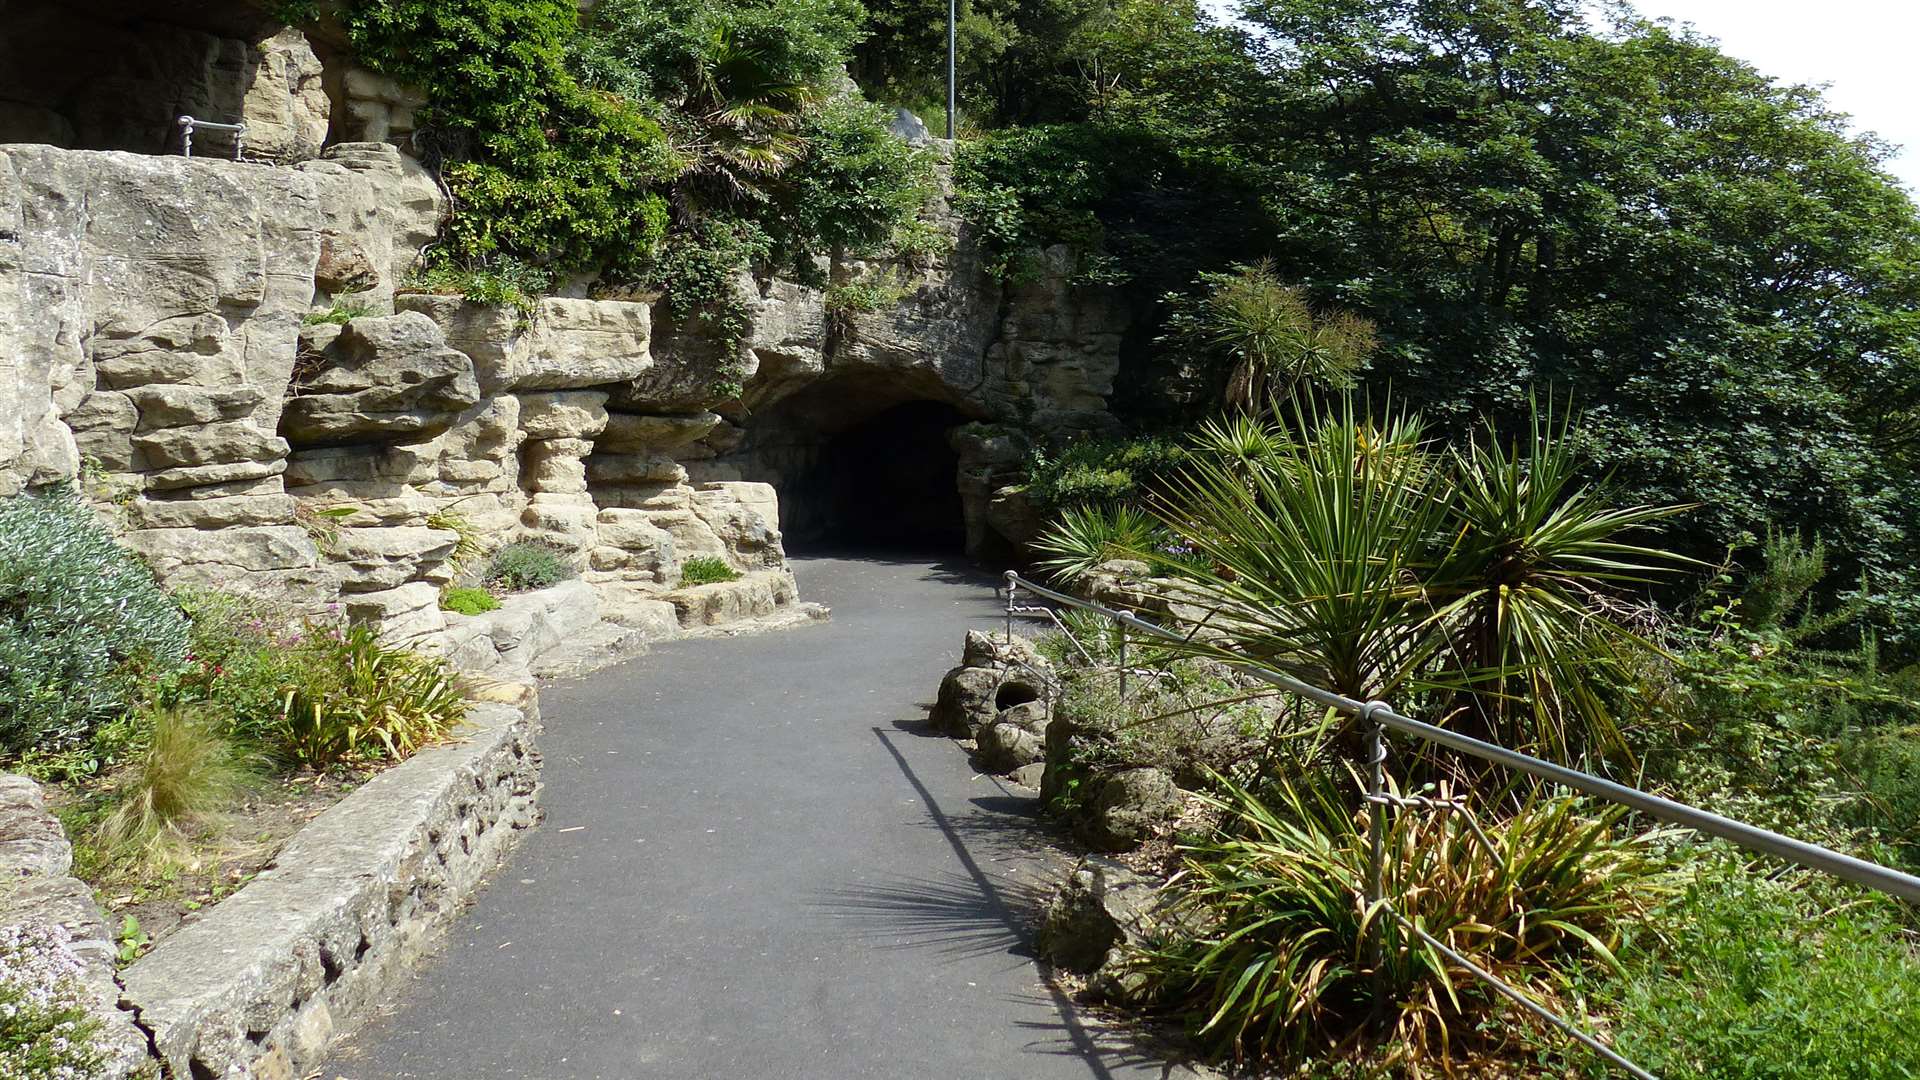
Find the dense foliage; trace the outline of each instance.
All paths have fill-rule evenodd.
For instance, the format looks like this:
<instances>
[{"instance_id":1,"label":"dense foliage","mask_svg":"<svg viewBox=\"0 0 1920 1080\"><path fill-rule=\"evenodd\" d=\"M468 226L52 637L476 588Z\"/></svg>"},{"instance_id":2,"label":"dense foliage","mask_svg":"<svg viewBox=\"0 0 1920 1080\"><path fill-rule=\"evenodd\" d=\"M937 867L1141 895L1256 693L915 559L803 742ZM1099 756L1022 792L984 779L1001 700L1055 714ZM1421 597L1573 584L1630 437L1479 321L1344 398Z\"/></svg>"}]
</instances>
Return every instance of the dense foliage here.
<instances>
[{"instance_id":1,"label":"dense foliage","mask_svg":"<svg viewBox=\"0 0 1920 1080\"><path fill-rule=\"evenodd\" d=\"M931 189L925 156L886 135L886 113L866 104L840 74L846 57L865 32L857 0L744 0L716 5L669 0L605 0L583 18L571 0L341 0L337 12L360 62L428 92L415 145L438 168L455 202L452 220L418 276L421 288L461 290L481 301L523 303L562 276L587 275L616 290L664 291L678 316L701 318L725 340L742 331L733 277L750 266L812 267L815 254L874 253L914 235L914 219ZM295 18L316 15L316 4L282 5Z\"/></svg>"},{"instance_id":2,"label":"dense foliage","mask_svg":"<svg viewBox=\"0 0 1920 1080\"><path fill-rule=\"evenodd\" d=\"M1913 204L1879 167L1885 147L1853 136L1813 91L1773 83L1689 32L1630 20L1598 24L1573 0L1466 5L1438 0L1253 0L1242 11L1254 35L1182 21L1168 5L1113 4L1095 21L1105 29L1049 38L1058 12L1011 8L1027 40L1056 40L1048 59L1028 72L1066 72L1042 126L999 129L964 150L958 172L967 205L1007 270L1034 244L1073 242L1104 279L1134 281L1143 301L1239 262L1268 257L1278 277L1376 323L1382 343L1368 375L1445 427L1488 414L1504 427L1523 422L1530 393L1569 395L1589 416L1588 453L1638 501L1700 504L1672 535L1687 554L1714 560L1733 542L1778 526L1822 533L1834 551L1842 589L1859 590L1894 645L1908 649L1919 490L1907 450L1920 348L1920 226ZM1164 407L1150 346L1133 354L1136 409Z\"/></svg>"},{"instance_id":3,"label":"dense foliage","mask_svg":"<svg viewBox=\"0 0 1920 1080\"><path fill-rule=\"evenodd\" d=\"M1898 1080L1920 1074L1920 1044L1911 1034L1920 1023L1920 962L1912 943L1910 924L1893 906L1839 892L1797 874L1780 879L1756 875L1723 852L1707 863L1685 891L1664 905L1634 943L1620 952L1624 967L1617 977L1587 981L1591 1005L1610 1013L1616 1046L1631 1059L1666 1080ZM1585 1075L1607 1076L1598 1063L1590 1063ZM1675 928L1665 936L1652 933L1654 927Z\"/></svg>"},{"instance_id":4,"label":"dense foliage","mask_svg":"<svg viewBox=\"0 0 1920 1080\"><path fill-rule=\"evenodd\" d=\"M1379 960L1366 959L1370 924L1387 916L1368 905L1371 828L1326 774L1296 782L1282 779L1264 800L1230 783L1223 784L1230 824L1190 850L1186 872L1174 887L1177 926L1202 928L1141 949L1131 963L1149 1007L1185 1017L1200 1036L1225 1054L1259 1059L1338 1047L1378 1018L1389 1027L1400 1058L1418 1060L1455 1054L1497 1003L1456 965L1389 922ZM1656 890L1660 871L1644 837L1615 836L1611 820L1568 798L1536 801L1477 834L1461 814L1395 813L1380 840L1389 854L1386 888L1401 915L1509 982L1552 995L1552 967L1571 968L1581 959L1609 964L1619 923Z\"/></svg>"},{"instance_id":5,"label":"dense foliage","mask_svg":"<svg viewBox=\"0 0 1920 1080\"><path fill-rule=\"evenodd\" d=\"M34 748L57 749L85 742L97 727L124 712L135 698L140 678L165 673L181 663L188 648L188 624L134 553L117 545L103 523L73 493L56 491L0 501L0 654L0 758Z\"/></svg>"}]
</instances>

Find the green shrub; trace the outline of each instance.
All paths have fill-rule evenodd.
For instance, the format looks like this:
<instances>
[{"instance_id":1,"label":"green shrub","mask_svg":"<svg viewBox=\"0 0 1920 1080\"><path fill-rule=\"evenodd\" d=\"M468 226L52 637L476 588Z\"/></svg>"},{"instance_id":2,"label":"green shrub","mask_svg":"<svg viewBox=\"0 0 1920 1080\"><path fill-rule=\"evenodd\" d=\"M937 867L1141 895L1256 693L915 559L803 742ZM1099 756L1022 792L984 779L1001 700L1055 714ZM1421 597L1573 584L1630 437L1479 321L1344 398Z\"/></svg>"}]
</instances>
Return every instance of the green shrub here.
<instances>
[{"instance_id":1,"label":"green shrub","mask_svg":"<svg viewBox=\"0 0 1920 1080\"><path fill-rule=\"evenodd\" d=\"M579 12L571 0L347 0L338 14L359 63L425 89L429 101L421 115L430 154L442 160L441 171L456 208L446 229L445 264L468 274L510 273L518 265L565 271L596 269L659 243L666 223L666 204L657 188L677 174L681 165L666 134L641 102L583 87L567 67L567 51L578 35Z\"/></svg>"},{"instance_id":2,"label":"green shrub","mask_svg":"<svg viewBox=\"0 0 1920 1080\"><path fill-rule=\"evenodd\" d=\"M501 605L498 599L487 589L480 587L455 587L447 589L441 598L440 605L443 609L465 615L472 616L499 609Z\"/></svg>"},{"instance_id":3,"label":"green shrub","mask_svg":"<svg viewBox=\"0 0 1920 1080\"><path fill-rule=\"evenodd\" d=\"M738 579L742 575L724 560L718 557L702 556L686 560L682 565L680 585L684 587L731 581Z\"/></svg>"},{"instance_id":4,"label":"green shrub","mask_svg":"<svg viewBox=\"0 0 1920 1080\"><path fill-rule=\"evenodd\" d=\"M191 651L188 663L149 687L148 702L158 709L202 705L225 722L224 734L248 746L272 749L278 747L287 691L299 680L302 668L310 661L300 648L313 631L290 613L258 600L202 589L183 589L174 597L191 621Z\"/></svg>"},{"instance_id":5,"label":"green shrub","mask_svg":"<svg viewBox=\"0 0 1920 1080\"><path fill-rule=\"evenodd\" d=\"M181 845L192 838L193 831L232 807L241 795L259 780L253 761L219 733L218 715L208 708L173 707L148 710L138 717L144 749L112 787L109 797L110 806L100 823L97 836L100 847L112 857L131 859L149 866L164 865L174 860Z\"/></svg>"},{"instance_id":6,"label":"green shrub","mask_svg":"<svg viewBox=\"0 0 1920 1080\"><path fill-rule=\"evenodd\" d=\"M1857 613L1850 605L1819 612L1807 603L1825 573L1823 548L1788 534L1775 534L1763 548L1763 565L1741 583L1725 572L1711 583L1698 603L1666 630L1664 656L1642 671L1638 691L1644 719L1635 729L1647 779L1678 792L1684 799L1778 830L1874 858L1920 858L1920 690L1913 670L1885 671L1872 636L1849 649L1815 647L1811 640Z\"/></svg>"},{"instance_id":7,"label":"green shrub","mask_svg":"<svg viewBox=\"0 0 1920 1080\"><path fill-rule=\"evenodd\" d=\"M70 935L63 927L0 926L0 1075L12 1080L73 1080L100 1075L109 1058L99 1042L100 1022L90 1014L86 1004L91 994L83 983L85 966L72 949Z\"/></svg>"},{"instance_id":8,"label":"green shrub","mask_svg":"<svg viewBox=\"0 0 1920 1080\"><path fill-rule=\"evenodd\" d=\"M1615 1047L1627 1058L1667 1080L1908 1080L1920 1072L1920 955L1916 955L1911 931L1888 904L1864 901L1858 890L1807 892L1799 875L1784 881L1758 874L1737 860L1722 857L1709 860L1688 890L1658 910L1622 954L1622 973L1586 984L1590 1006L1607 1016ZM1610 1075L1595 1062L1591 1076Z\"/></svg>"},{"instance_id":9,"label":"green shrub","mask_svg":"<svg viewBox=\"0 0 1920 1080\"><path fill-rule=\"evenodd\" d=\"M531 317L536 298L552 287L552 272L530 266L512 258L498 257L485 264L458 265L443 259L423 265L406 280L405 287L411 291L460 296L475 302L500 307L512 307L524 317Z\"/></svg>"},{"instance_id":10,"label":"green shrub","mask_svg":"<svg viewBox=\"0 0 1920 1080\"><path fill-rule=\"evenodd\" d=\"M295 683L287 694L283 736L285 752L296 763L318 768L342 761L399 760L447 734L466 714L466 703L445 660L405 650L382 647L371 627L353 626L344 631L318 631L300 644Z\"/></svg>"},{"instance_id":11,"label":"green shrub","mask_svg":"<svg viewBox=\"0 0 1920 1080\"><path fill-rule=\"evenodd\" d=\"M1083 440L1069 444L1056 453L1036 450L1027 463L1027 489L1031 499L1045 507L1063 507L1092 503L1110 503L1145 496L1174 472L1188 454L1176 441L1155 436L1125 440Z\"/></svg>"},{"instance_id":12,"label":"green shrub","mask_svg":"<svg viewBox=\"0 0 1920 1080\"><path fill-rule=\"evenodd\" d=\"M1276 784L1270 804L1225 782L1227 823L1217 838L1190 848L1164 940L1139 950L1129 962L1143 1001L1158 1012L1182 1018L1212 1050L1242 1059L1291 1058L1351 1043L1382 1008L1388 1045L1414 1064L1471 1046L1499 1000L1469 975L1389 921L1380 963L1367 959L1369 932L1369 814L1329 781ZM1618 925L1635 914L1660 873L1643 840L1614 835L1615 815L1592 816L1579 800L1538 799L1485 830L1502 857L1493 857L1460 813L1392 812L1385 837L1387 895L1400 913L1503 979L1552 998L1554 970L1591 959L1609 963Z\"/></svg>"},{"instance_id":13,"label":"green shrub","mask_svg":"<svg viewBox=\"0 0 1920 1080\"><path fill-rule=\"evenodd\" d=\"M493 554L484 578L486 583L511 591L520 591L550 587L575 576L576 572L565 552L551 545L536 541L521 541L504 546Z\"/></svg>"},{"instance_id":14,"label":"green shrub","mask_svg":"<svg viewBox=\"0 0 1920 1080\"><path fill-rule=\"evenodd\" d=\"M123 713L131 705L139 678L169 671L181 663L188 649L188 624L135 554L115 544L105 526L70 492L24 495L0 503L0 736L0 758L34 747L48 749L80 745L97 726Z\"/></svg>"}]
</instances>

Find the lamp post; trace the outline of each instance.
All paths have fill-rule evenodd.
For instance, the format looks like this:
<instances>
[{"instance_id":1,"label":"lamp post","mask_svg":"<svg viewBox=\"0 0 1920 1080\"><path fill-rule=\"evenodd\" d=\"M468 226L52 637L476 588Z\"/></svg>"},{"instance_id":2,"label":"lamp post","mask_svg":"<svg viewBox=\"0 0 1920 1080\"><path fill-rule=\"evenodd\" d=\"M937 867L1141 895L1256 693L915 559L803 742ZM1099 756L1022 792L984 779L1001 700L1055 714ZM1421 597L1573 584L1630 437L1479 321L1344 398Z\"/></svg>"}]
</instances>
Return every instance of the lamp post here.
<instances>
[{"instance_id":1,"label":"lamp post","mask_svg":"<svg viewBox=\"0 0 1920 1080\"><path fill-rule=\"evenodd\" d=\"M957 45L957 0L949 0L947 28L947 46L946 85L947 91L945 137L949 140L954 140L956 133L956 67Z\"/></svg>"}]
</instances>

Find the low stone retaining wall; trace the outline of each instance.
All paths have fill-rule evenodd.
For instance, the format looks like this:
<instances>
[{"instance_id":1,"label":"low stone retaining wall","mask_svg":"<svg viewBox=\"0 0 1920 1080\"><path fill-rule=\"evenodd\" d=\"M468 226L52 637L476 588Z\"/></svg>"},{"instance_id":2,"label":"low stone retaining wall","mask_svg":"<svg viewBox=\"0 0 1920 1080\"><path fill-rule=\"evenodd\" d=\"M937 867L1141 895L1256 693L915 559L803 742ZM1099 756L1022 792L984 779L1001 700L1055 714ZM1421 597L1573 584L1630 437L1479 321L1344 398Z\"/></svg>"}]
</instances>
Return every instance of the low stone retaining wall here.
<instances>
[{"instance_id":1,"label":"low stone retaining wall","mask_svg":"<svg viewBox=\"0 0 1920 1080\"><path fill-rule=\"evenodd\" d=\"M534 708L530 694L523 705L476 703L460 741L424 751L376 778L322 814L291 840L270 869L122 972L123 1006L133 1010L172 1078L295 1078L314 1074L332 1042L383 1004L472 892L537 820L538 757L533 745Z\"/></svg>"}]
</instances>

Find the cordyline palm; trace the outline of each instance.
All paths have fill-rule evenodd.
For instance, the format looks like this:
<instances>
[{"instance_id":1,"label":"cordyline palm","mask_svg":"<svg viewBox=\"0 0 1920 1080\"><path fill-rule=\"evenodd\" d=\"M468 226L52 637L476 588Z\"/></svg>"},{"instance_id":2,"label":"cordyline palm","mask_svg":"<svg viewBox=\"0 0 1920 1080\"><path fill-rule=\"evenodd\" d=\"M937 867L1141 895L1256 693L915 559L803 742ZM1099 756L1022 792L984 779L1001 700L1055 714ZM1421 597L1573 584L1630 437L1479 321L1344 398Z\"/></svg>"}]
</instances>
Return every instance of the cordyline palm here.
<instances>
[{"instance_id":1,"label":"cordyline palm","mask_svg":"<svg viewBox=\"0 0 1920 1080\"><path fill-rule=\"evenodd\" d=\"M1283 398L1302 384L1341 388L1351 385L1354 372L1364 366L1377 344L1372 322L1347 312L1314 313L1301 290L1281 283L1270 263L1263 261L1214 278L1206 300L1201 338L1235 360L1226 393L1228 407L1254 412L1276 398Z\"/></svg>"},{"instance_id":2,"label":"cordyline palm","mask_svg":"<svg viewBox=\"0 0 1920 1080\"><path fill-rule=\"evenodd\" d=\"M1648 583L1661 569L1682 559L1620 539L1684 508L1668 506L1611 507L1603 488L1581 480L1569 422L1535 406L1527 438L1513 444L1489 429L1464 450L1453 450L1447 505L1455 537L1433 578L1434 628L1444 637L1451 659L1431 680L1458 688L1459 723L1489 737L1523 740L1522 748L1569 758L1583 746L1610 751L1624 749L1602 689L1627 653L1649 646L1624 624L1625 608L1618 598L1621 587Z\"/></svg>"},{"instance_id":3,"label":"cordyline palm","mask_svg":"<svg viewBox=\"0 0 1920 1080\"><path fill-rule=\"evenodd\" d=\"M1422 447L1424 432L1418 418L1397 418L1381 426L1360 417L1349 401L1340 417L1319 424L1305 440L1244 418L1204 429L1199 452L1154 507L1157 516L1191 543L1201 560L1183 573L1183 589L1233 653L1281 668L1307 682L1362 700L1395 695L1405 690L1434 650L1427 624L1432 609L1424 580L1434 559L1433 538L1440 534L1444 508L1433 495L1436 458Z\"/></svg>"},{"instance_id":4,"label":"cordyline palm","mask_svg":"<svg viewBox=\"0 0 1920 1080\"><path fill-rule=\"evenodd\" d=\"M1640 643L1619 619L1618 586L1648 579L1669 556L1624 542L1622 535L1676 511L1666 507L1611 508L1599 489L1580 483L1566 425L1541 417L1524 445L1510 449L1491 436L1462 451L1436 453L1417 418L1400 416L1379 423L1359 414L1350 400L1324 420L1295 411L1297 434L1244 419L1203 433L1201 450L1153 511L1202 555L1199 565L1177 571L1185 598L1209 632L1194 634L1193 650L1257 660L1354 699L1440 702L1439 719L1514 747L1571 759L1583 751L1620 749L1604 692L1620 655ZM1355 746L1351 723L1337 742Z\"/></svg>"}]
</instances>

